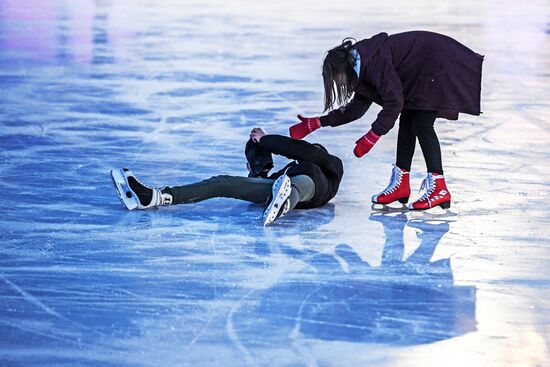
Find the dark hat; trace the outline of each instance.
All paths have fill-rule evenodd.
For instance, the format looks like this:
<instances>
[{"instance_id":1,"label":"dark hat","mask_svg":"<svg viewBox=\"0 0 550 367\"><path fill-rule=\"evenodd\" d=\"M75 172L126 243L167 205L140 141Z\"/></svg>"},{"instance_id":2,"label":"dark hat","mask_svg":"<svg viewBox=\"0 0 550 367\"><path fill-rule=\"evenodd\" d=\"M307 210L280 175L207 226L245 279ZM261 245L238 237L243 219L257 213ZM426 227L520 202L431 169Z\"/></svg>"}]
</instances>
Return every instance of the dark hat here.
<instances>
[{"instance_id":1,"label":"dark hat","mask_svg":"<svg viewBox=\"0 0 550 367\"><path fill-rule=\"evenodd\" d=\"M248 162L250 166L250 171L248 177L261 177L266 178L273 165L273 161L271 153L262 149L259 144L255 142L251 139L249 139L245 147L245 155Z\"/></svg>"}]
</instances>

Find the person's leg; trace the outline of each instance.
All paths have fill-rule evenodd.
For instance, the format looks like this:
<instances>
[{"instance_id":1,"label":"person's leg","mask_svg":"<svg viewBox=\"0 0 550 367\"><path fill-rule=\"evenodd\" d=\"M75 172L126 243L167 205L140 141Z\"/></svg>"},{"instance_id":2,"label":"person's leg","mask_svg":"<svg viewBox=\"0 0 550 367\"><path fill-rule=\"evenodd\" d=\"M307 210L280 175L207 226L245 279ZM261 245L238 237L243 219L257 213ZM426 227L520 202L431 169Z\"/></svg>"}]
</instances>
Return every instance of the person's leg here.
<instances>
[{"instance_id":1,"label":"person's leg","mask_svg":"<svg viewBox=\"0 0 550 367\"><path fill-rule=\"evenodd\" d=\"M308 201L312 199L315 193L315 185L313 180L309 176L303 175L296 176L290 177L291 181L292 190L289 198L290 202L290 211L300 202Z\"/></svg>"},{"instance_id":2,"label":"person's leg","mask_svg":"<svg viewBox=\"0 0 550 367\"><path fill-rule=\"evenodd\" d=\"M172 195L173 199L173 204L185 204L197 202L217 197L222 197L238 199L258 203L264 203L271 194L272 187L274 180L270 179L241 177L237 176L220 175L215 176L203 181L187 185L163 188L162 192Z\"/></svg>"},{"instance_id":3,"label":"person's leg","mask_svg":"<svg viewBox=\"0 0 550 367\"><path fill-rule=\"evenodd\" d=\"M427 167L427 172L443 175L441 150L439 141L434 129L434 123L437 116L437 111L423 111L419 110L414 112L411 120L412 122L412 128L419 141Z\"/></svg>"},{"instance_id":4,"label":"person's leg","mask_svg":"<svg viewBox=\"0 0 550 367\"><path fill-rule=\"evenodd\" d=\"M433 111L416 111L413 123L413 129L417 135L425 160L428 173L426 178L423 183L426 190L425 194L419 199L413 203L409 204L409 209L414 210L426 210L438 206L444 209L448 209L451 204L451 195L446 185L445 178L443 175L442 161L440 144L434 129L434 122L437 116L437 112Z\"/></svg>"},{"instance_id":5,"label":"person's leg","mask_svg":"<svg viewBox=\"0 0 550 367\"><path fill-rule=\"evenodd\" d=\"M404 109L401 113L399 125L395 165L392 170L392 175L389 184L384 190L377 194L373 195L371 199L374 204L380 204L385 205L398 201L404 204L407 202L410 196L410 187L409 174L415 149L416 137L412 129L411 118L413 111Z\"/></svg>"},{"instance_id":6,"label":"person's leg","mask_svg":"<svg viewBox=\"0 0 550 367\"><path fill-rule=\"evenodd\" d=\"M315 190L315 185L313 181L309 176L301 175L290 177L286 175L282 175L276 179L273 185L271 198L267 202L262 217L264 221L264 226L269 225L279 218L283 216L296 207L297 203L308 201L314 196Z\"/></svg>"},{"instance_id":7,"label":"person's leg","mask_svg":"<svg viewBox=\"0 0 550 367\"><path fill-rule=\"evenodd\" d=\"M404 109L401 114L399 124L396 157L396 166L408 172L411 170L411 165L415 149L416 141L416 136L412 128L412 124L411 117L413 117L415 111Z\"/></svg>"}]
</instances>

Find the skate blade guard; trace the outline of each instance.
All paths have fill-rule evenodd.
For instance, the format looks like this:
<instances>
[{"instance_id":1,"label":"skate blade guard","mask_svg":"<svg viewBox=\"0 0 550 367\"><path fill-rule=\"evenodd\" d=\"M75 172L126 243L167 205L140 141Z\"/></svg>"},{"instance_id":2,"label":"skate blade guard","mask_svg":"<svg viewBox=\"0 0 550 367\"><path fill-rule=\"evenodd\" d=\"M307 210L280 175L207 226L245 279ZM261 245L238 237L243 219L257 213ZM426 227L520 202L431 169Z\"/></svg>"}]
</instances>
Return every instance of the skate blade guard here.
<instances>
[{"instance_id":1,"label":"skate blade guard","mask_svg":"<svg viewBox=\"0 0 550 367\"><path fill-rule=\"evenodd\" d=\"M409 211L409 210L406 204L400 204L402 203L395 201L397 202L389 203L391 204L372 203L371 208L374 211L384 213L401 212L405 212Z\"/></svg>"},{"instance_id":2,"label":"skate blade guard","mask_svg":"<svg viewBox=\"0 0 550 367\"><path fill-rule=\"evenodd\" d=\"M134 193L130 188L128 183L127 178L123 170L118 169L114 169L110 171L111 177L115 186L117 193L122 203L128 210L132 210L136 209L139 205L138 199Z\"/></svg>"},{"instance_id":3,"label":"skate blade guard","mask_svg":"<svg viewBox=\"0 0 550 367\"><path fill-rule=\"evenodd\" d=\"M382 204L374 203L370 206L373 212L377 212L382 214L395 213L406 213L408 218L419 219L427 219L425 220L434 219L450 219L459 217L459 212L457 208L449 209L445 209L438 206L429 209L419 210L410 210L406 204L400 204L395 202L390 204Z\"/></svg>"},{"instance_id":4,"label":"skate blade guard","mask_svg":"<svg viewBox=\"0 0 550 367\"><path fill-rule=\"evenodd\" d=\"M272 200L264 211L262 217L264 227L265 226L273 222L277 219L279 213L284 203L290 195L291 189L291 181L289 177L285 175L283 175L276 180L273 185L272 194Z\"/></svg>"}]
</instances>

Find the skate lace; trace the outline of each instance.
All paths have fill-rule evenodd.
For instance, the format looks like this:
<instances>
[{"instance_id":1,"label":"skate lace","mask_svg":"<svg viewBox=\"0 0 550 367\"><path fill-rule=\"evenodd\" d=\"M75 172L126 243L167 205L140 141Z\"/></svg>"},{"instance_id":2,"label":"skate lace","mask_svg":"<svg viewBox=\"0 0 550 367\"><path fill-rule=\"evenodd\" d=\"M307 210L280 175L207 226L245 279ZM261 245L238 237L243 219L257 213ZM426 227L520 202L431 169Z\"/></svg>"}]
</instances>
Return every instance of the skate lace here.
<instances>
[{"instance_id":1,"label":"skate lace","mask_svg":"<svg viewBox=\"0 0 550 367\"><path fill-rule=\"evenodd\" d=\"M155 201L154 206L161 206L170 205L173 203L173 199L172 195L168 194L162 193L162 190L159 188L155 188L153 189L154 193L153 198Z\"/></svg>"},{"instance_id":2,"label":"skate lace","mask_svg":"<svg viewBox=\"0 0 550 367\"><path fill-rule=\"evenodd\" d=\"M155 188L143 183L144 182L142 182L134 175L132 175L133 179L142 186L148 189L152 190L156 189Z\"/></svg>"},{"instance_id":3,"label":"skate lace","mask_svg":"<svg viewBox=\"0 0 550 367\"><path fill-rule=\"evenodd\" d=\"M425 192L419 200L419 201L424 200L428 200L430 195L435 191L435 180L431 174L429 174L423 181L420 188L419 192L423 190L425 190Z\"/></svg>"},{"instance_id":4,"label":"skate lace","mask_svg":"<svg viewBox=\"0 0 550 367\"><path fill-rule=\"evenodd\" d=\"M172 196L168 194L162 194L161 189L149 186L140 181L129 169L126 173L129 185L131 189L136 193L140 202L143 206L147 206L154 205L152 206L169 205L172 203Z\"/></svg>"},{"instance_id":5,"label":"skate lace","mask_svg":"<svg viewBox=\"0 0 550 367\"><path fill-rule=\"evenodd\" d=\"M146 184L145 184L136 177L133 173L133 172L125 168L124 167L124 172L127 178L130 179L130 177L138 184L147 189L152 190L155 188L150 186ZM130 186L132 186L131 184ZM134 189L133 187L132 189Z\"/></svg>"},{"instance_id":6,"label":"skate lace","mask_svg":"<svg viewBox=\"0 0 550 367\"><path fill-rule=\"evenodd\" d=\"M400 170L396 167L395 166L392 172L392 175L389 182L387 187L386 188L382 193L382 195L386 195L391 193L395 191L400 184L401 184L403 175L402 174Z\"/></svg>"}]
</instances>

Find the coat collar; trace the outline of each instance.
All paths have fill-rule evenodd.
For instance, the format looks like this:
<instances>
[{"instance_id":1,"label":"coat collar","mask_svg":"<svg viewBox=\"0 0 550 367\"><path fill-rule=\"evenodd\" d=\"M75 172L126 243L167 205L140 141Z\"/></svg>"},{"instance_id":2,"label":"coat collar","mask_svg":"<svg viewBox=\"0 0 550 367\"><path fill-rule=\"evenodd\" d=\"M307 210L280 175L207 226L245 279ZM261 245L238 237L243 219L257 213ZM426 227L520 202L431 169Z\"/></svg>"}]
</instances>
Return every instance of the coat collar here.
<instances>
[{"instance_id":1,"label":"coat collar","mask_svg":"<svg viewBox=\"0 0 550 367\"><path fill-rule=\"evenodd\" d=\"M361 58L357 50L353 48L352 47L351 53L354 59L355 59L355 63L354 70L357 75L358 79L360 76L361 62Z\"/></svg>"},{"instance_id":2,"label":"coat collar","mask_svg":"<svg viewBox=\"0 0 550 367\"><path fill-rule=\"evenodd\" d=\"M368 39L361 40L354 45L354 48L359 54L361 62L360 70L360 74L364 76L366 67L369 59L376 53L384 42L388 37L388 33L382 32Z\"/></svg>"}]
</instances>

